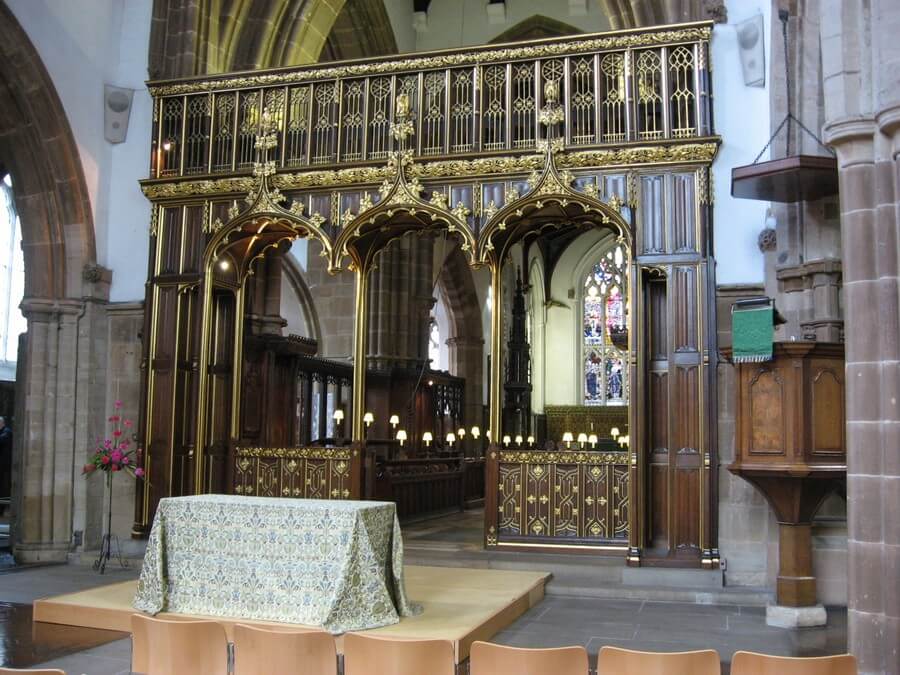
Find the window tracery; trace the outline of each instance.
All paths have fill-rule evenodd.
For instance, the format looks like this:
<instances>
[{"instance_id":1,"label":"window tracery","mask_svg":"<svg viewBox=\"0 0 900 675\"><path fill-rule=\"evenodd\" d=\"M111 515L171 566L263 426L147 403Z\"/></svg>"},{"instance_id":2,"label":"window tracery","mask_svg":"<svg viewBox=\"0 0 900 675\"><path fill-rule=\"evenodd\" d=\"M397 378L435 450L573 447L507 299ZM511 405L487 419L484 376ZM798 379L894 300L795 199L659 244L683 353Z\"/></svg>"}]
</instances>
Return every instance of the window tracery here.
<instances>
[{"instance_id":1,"label":"window tracery","mask_svg":"<svg viewBox=\"0 0 900 675\"><path fill-rule=\"evenodd\" d=\"M626 256L622 245L617 245L604 252L590 268L584 282L582 312L582 385L584 405L628 405L627 349L627 298Z\"/></svg>"}]
</instances>

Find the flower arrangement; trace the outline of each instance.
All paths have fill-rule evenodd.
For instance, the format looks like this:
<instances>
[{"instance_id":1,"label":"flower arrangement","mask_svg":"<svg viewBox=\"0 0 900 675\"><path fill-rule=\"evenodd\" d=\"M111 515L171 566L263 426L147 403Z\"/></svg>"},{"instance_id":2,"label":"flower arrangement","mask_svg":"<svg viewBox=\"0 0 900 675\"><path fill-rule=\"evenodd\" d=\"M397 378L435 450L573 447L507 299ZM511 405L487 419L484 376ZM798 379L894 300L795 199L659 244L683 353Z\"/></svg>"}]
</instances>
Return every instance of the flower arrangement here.
<instances>
[{"instance_id":1,"label":"flower arrangement","mask_svg":"<svg viewBox=\"0 0 900 675\"><path fill-rule=\"evenodd\" d=\"M113 472L124 471L136 478L144 478L144 471L139 465L141 457L141 448L132 447L131 440L125 437L125 433L133 428L133 422L123 417L120 413L122 402L117 400L114 405L114 413L107 419L111 426L111 437L104 439L98 439L96 448L88 463L84 465L82 473L86 476L91 474L98 470L106 472L110 479Z\"/></svg>"}]
</instances>

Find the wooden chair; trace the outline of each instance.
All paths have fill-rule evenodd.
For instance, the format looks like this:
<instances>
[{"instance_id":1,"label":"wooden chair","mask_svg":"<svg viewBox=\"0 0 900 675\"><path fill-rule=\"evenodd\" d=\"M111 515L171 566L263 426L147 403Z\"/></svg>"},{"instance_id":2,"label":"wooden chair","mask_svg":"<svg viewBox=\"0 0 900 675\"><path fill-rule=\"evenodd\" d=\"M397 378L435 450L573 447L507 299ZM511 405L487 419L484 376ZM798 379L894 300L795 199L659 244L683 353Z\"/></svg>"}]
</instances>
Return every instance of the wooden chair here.
<instances>
[{"instance_id":1,"label":"wooden chair","mask_svg":"<svg viewBox=\"0 0 900 675\"><path fill-rule=\"evenodd\" d=\"M267 627L263 629L236 623L233 630L234 646L234 675L271 675L275 673L282 675L337 675L337 657L334 639L331 634L323 630L296 628Z\"/></svg>"},{"instance_id":2,"label":"wooden chair","mask_svg":"<svg viewBox=\"0 0 900 675\"><path fill-rule=\"evenodd\" d=\"M456 668L453 645L449 640L406 640L349 633L344 636L344 675L424 675L455 675Z\"/></svg>"},{"instance_id":3,"label":"wooden chair","mask_svg":"<svg viewBox=\"0 0 900 675\"><path fill-rule=\"evenodd\" d=\"M40 675L66 675L65 671L58 669L17 669L0 667L0 675L15 675L19 674Z\"/></svg>"},{"instance_id":4,"label":"wooden chair","mask_svg":"<svg viewBox=\"0 0 900 675\"><path fill-rule=\"evenodd\" d=\"M202 621L162 619L133 614L132 619L133 650L132 655L132 671L148 675L228 675L228 642L224 628L215 621Z\"/></svg>"},{"instance_id":5,"label":"wooden chair","mask_svg":"<svg viewBox=\"0 0 900 675\"><path fill-rule=\"evenodd\" d=\"M720 657L715 650L665 653L635 651L606 646L599 651L597 670L597 675L721 675Z\"/></svg>"},{"instance_id":6,"label":"wooden chair","mask_svg":"<svg viewBox=\"0 0 900 675\"><path fill-rule=\"evenodd\" d=\"M579 646L539 649L518 648L483 642L474 642L470 652L470 675L586 675L589 671L588 654L585 648Z\"/></svg>"},{"instance_id":7,"label":"wooden chair","mask_svg":"<svg viewBox=\"0 0 900 675\"><path fill-rule=\"evenodd\" d=\"M820 657L789 657L773 656L743 651L737 651L732 658L731 671L732 675L857 675L858 670L855 657L849 654Z\"/></svg>"}]
</instances>

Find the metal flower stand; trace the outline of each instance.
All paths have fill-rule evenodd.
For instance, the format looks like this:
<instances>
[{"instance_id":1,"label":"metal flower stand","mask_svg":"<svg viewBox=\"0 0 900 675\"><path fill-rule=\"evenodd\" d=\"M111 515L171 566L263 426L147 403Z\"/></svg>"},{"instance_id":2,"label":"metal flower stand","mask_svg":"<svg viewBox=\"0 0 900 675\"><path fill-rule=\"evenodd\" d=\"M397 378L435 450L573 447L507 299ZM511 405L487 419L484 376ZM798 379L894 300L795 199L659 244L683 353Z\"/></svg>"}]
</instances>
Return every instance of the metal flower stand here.
<instances>
[{"instance_id":1,"label":"metal flower stand","mask_svg":"<svg viewBox=\"0 0 900 675\"><path fill-rule=\"evenodd\" d=\"M106 471L106 479L108 499L106 514L106 525L105 532L102 539L100 551L98 558L93 562L93 569L101 574L104 574L108 562L114 557L122 568L128 568L129 564L127 560L123 558L118 537L112 533L111 527L112 509L112 488L113 480L112 471Z\"/></svg>"}]
</instances>

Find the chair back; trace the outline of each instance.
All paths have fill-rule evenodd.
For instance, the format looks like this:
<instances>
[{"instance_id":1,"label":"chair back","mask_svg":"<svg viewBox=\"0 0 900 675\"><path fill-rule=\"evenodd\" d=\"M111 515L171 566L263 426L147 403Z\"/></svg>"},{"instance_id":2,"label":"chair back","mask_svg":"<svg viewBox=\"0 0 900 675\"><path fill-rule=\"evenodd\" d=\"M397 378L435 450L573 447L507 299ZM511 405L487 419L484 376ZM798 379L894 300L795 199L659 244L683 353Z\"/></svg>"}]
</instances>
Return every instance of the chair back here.
<instances>
[{"instance_id":1,"label":"chair back","mask_svg":"<svg viewBox=\"0 0 900 675\"><path fill-rule=\"evenodd\" d=\"M135 614L132 618L133 652L132 671L149 675L228 675L228 642L224 628L215 621L176 620L153 618Z\"/></svg>"},{"instance_id":2,"label":"chair back","mask_svg":"<svg viewBox=\"0 0 900 675\"><path fill-rule=\"evenodd\" d=\"M344 636L344 675L419 675L455 675L456 667L452 642L445 640L408 640L349 633Z\"/></svg>"},{"instance_id":3,"label":"chair back","mask_svg":"<svg viewBox=\"0 0 900 675\"><path fill-rule=\"evenodd\" d=\"M258 628L236 623L233 630L234 646L234 675L271 675L275 673L282 675L337 675L337 659L334 637L324 630L274 627Z\"/></svg>"},{"instance_id":4,"label":"chair back","mask_svg":"<svg viewBox=\"0 0 900 675\"><path fill-rule=\"evenodd\" d=\"M605 646L599 651L597 670L598 675L721 675L720 657L715 650L707 650L669 653L643 652Z\"/></svg>"},{"instance_id":5,"label":"chair back","mask_svg":"<svg viewBox=\"0 0 900 675\"><path fill-rule=\"evenodd\" d=\"M732 675L857 675L858 671L857 664L855 657L849 654L820 657L786 657L766 655L752 652L737 651L732 658L731 671Z\"/></svg>"},{"instance_id":6,"label":"chair back","mask_svg":"<svg viewBox=\"0 0 900 675\"><path fill-rule=\"evenodd\" d=\"M470 675L587 675L589 671L588 654L584 647L579 646L539 649L516 648L483 642L474 642L470 652Z\"/></svg>"},{"instance_id":7,"label":"chair back","mask_svg":"<svg viewBox=\"0 0 900 675\"><path fill-rule=\"evenodd\" d=\"M22 669L6 668L0 667L0 675L16 675L20 674L39 675L66 675L65 671L58 669Z\"/></svg>"}]
</instances>

